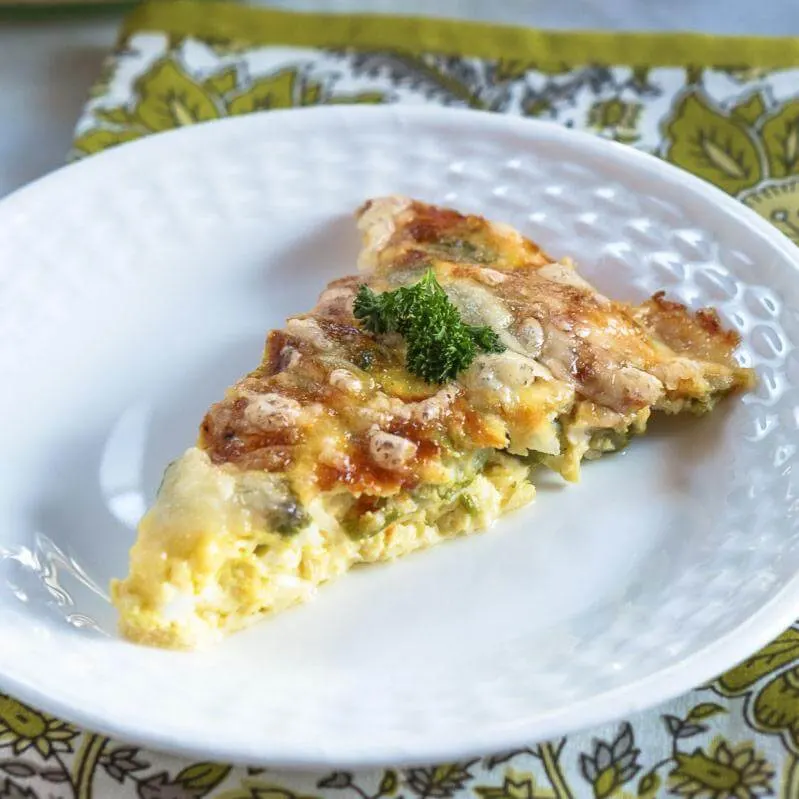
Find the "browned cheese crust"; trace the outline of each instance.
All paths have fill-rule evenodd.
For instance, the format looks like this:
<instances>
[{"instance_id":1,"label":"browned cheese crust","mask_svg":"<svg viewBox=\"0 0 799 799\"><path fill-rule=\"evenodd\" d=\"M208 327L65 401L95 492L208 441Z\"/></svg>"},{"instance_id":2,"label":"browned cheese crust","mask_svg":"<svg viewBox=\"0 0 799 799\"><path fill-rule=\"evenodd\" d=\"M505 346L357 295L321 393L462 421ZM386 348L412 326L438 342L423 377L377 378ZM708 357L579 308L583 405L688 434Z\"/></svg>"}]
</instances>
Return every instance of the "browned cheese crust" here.
<instances>
[{"instance_id":1,"label":"browned cheese crust","mask_svg":"<svg viewBox=\"0 0 799 799\"><path fill-rule=\"evenodd\" d=\"M563 420L582 414L597 429L622 429L651 410L679 411L710 406L720 394L752 386L752 373L736 364L732 355L740 340L736 333L723 329L713 309L692 312L658 294L638 307L609 300L584 281L568 261L557 262L514 230L479 217L400 198L389 198L369 202L357 213L367 242L362 259L365 275L340 278L326 288L312 312L291 318L283 329L269 333L263 365L230 389L226 398L211 409L203 423L200 441L216 463L230 463L246 469L286 472L318 438L318 429L331 426L338 431L335 454L314 452L313 480L322 491L340 483L359 493L382 494L417 485L446 448L449 454L481 447L503 448L541 422L542 409L526 403L503 402L470 376L446 387L428 385L406 373L401 339L379 338L363 331L353 316L352 301L361 282L380 292L418 279L428 267L466 313L501 328L511 351L536 362L542 374L560 385L569 398L561 403ZM374 461L369 433L375 427L413 443L413 454L388 469ZM363 408L363 397L382 398L381 410ZM263 395L283 398L259 408Z\"/></svg>"}]
</instances>

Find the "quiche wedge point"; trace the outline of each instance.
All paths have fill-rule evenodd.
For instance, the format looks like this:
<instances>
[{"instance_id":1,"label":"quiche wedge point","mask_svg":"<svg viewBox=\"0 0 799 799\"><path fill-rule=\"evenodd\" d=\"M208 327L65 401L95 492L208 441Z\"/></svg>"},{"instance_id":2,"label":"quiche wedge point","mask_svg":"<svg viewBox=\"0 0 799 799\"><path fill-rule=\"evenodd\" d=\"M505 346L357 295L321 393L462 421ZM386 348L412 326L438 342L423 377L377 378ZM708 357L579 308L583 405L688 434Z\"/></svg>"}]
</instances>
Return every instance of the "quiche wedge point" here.
<instances>
[{"instance_id":1,"label":"quiche wedge point","mask_svg":"<svg viewBox=\"0 0 799 799\"><path fill-rule=\"evenodd\" d=\"M400 197L369 200L356 214L363 242L358 274L331 282L311 312L294 316L268 335L262 363L230 389L204 416L196 444L168 467L154 504L141 521L126 578L111 585L122 635L134 642L173 648L200 648L267 615L312 598L318 586L358 564L391 559L487 527L500 515L531 502L535 493L530 471L544 466L576 482L581 462L624 447L631 437L644 432L651 413L706 412L724 395L753 386L753 373L733 360L738 334L724 329L713 309L692 312L658 294L637 307L612 301L587 284L568 260L556 261L509 226Z\"/></svg>"}]
</instances>

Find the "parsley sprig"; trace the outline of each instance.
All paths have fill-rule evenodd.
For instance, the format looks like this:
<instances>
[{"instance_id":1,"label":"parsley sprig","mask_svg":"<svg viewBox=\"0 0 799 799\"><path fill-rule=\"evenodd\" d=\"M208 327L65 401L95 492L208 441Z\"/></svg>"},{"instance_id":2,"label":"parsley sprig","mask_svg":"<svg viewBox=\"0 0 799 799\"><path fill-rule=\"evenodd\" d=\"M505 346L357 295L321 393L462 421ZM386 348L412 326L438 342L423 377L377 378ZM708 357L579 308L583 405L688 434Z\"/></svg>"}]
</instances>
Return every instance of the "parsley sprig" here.
<instances>
[{"instance_id":1,"label":"parsley sprig","mask_svg":"<svg viewBox=\"0 0 799 799\"><path fill-rule=\"evenodd\" d=\"M444 383L453 379L471 364L479 351L498 353L506 349L490 326L473 326L464 323L458 310L436 279L433 269L429 269L418 283L378 294L364 284L360 286L353 305L354 314L368 331L376 334L397 333L404 337L407 347L407 368L413 374L430 383Z\"/></svg>"}]
</instances>

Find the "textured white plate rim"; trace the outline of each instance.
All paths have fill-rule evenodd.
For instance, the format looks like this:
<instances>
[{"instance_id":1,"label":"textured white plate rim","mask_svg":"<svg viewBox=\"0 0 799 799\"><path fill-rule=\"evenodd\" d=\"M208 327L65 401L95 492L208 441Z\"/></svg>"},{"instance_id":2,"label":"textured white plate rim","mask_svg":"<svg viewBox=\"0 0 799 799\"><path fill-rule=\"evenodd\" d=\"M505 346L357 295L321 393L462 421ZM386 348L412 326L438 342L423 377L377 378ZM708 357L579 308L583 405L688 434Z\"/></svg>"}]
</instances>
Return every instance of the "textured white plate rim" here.
<instances>
[{"instance_id":1,"label":"textured white plate rim","mask_svg":"<svg viewBox=\"0 0 799 799\"><path fill-rule=\"evenodd\" d=\"M86 728L137 744L180 754L232 762L305 769L417 764L491 753L567 733L634 713L662 702L710 680L771 641L794 622L799 604L799 573L742 624L725 635L673 665L634 682L531 719L521 719L494 729L489 738L475 729L464 730L459 740L444 740L422 752L401 752L377 744L367 752L353 752L351 759L338 757L335 763L291 749L282 751L278 746L267 752L212 741L201 732L187 729L182 740L80 708L19 679L2 676L2 688L26 702ZM392 119L395 123L423 121L468 125L489 135L494 131L513 132L551 140L572 139L584 151L597 155L621 154L633 170L638 167L683 188L686 192L715 204L780 251L799 268L799 251L775 228L750 209L708 183L646 153L581 132L567 130L555 124L483 112L425 107L384 106L380 107L343 106L331 108L273 111L207 123L154 135L61 168L0 201L0 215L12 213L17 202L30 199L82 174L105 169L111 162L138 159L148 152L172 151L189 138L212 141L219 126L261 129L282 124L282 120L300 118L315 129L336 118Z\"/></svg>"},{"instance_id":2,"label":"textured white plate rim","mask_svg":"<svg viewBox=\"0 0 799 799\"><path fill-rule=\"evenodd\" d=\"M397 755L378 747L366 754L357 754L350 759L338 757L334 762L314 757L305 757L293 749L283 752L276 748L269 752L210 743L206 737L178 741L157 731L143 730L92 712L85 712L71 703L65 703L24 683L3 678L2 689L20 700L93 732L111 737L127 743L185 757L202 758L233 764L300 770L320 771L331 768L362 769L390 766L410 767L466 759L509 750L547 740L622 718L665 702L716 677L773 640L794 623L799 602L799 575L794 580L734 631L675 665L643 679L529 721L525 720L507 724L505 735L492 735L490 739L481 738L479 731L457 742L443 741L434 749L427 748L423 755Z\"/></svg>"}]
</instances>

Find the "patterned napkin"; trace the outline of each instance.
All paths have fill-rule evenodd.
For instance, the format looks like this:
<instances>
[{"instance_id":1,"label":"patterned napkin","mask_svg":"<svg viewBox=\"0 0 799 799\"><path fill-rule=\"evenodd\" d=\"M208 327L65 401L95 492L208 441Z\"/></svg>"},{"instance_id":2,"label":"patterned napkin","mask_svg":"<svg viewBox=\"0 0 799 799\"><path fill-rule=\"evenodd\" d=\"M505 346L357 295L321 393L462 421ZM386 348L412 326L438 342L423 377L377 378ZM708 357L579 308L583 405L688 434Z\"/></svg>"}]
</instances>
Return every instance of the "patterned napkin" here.
<instances>
[{"instance_id":1,"label":"patterned napkin","mask_svg":"<svg viewBox=\"0 0 799 799\"><path fill-rule=\"evenodd\" d=\"M548 33L462 22L294 14L236 6L182 1L143 6L127 20L116 52L109 58L77 128L72 157L78 158L161 130L255 110L335 103L435 103L550 119L652 152L714 183L772 221L784 233L799 244L799 40L724 39L690 35ZM445 799L477 795L481 799L650 799L672 795L686 799L751 799L768 795L799 799L799 626L713 682L657 709L582 733L468 761L420 768L302 775L179 760L80 731L0 694L0 799L35 797L138 797L142 799L306 799L320 796L335 799Z\"/></svg>"}]
</instances>

